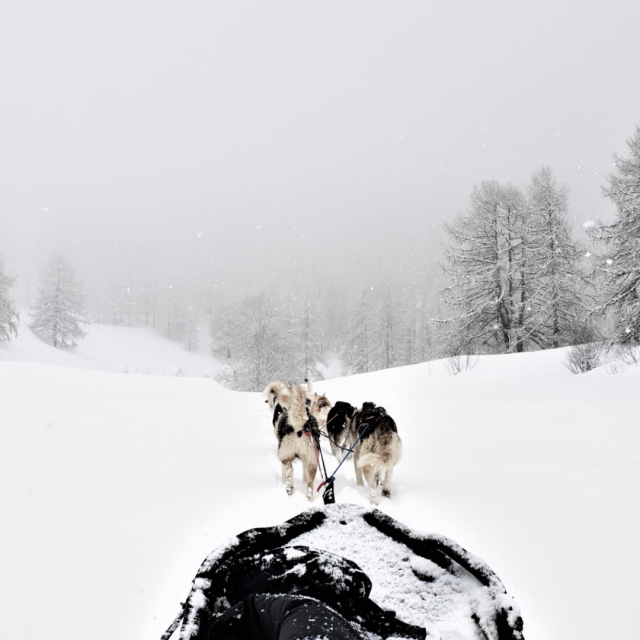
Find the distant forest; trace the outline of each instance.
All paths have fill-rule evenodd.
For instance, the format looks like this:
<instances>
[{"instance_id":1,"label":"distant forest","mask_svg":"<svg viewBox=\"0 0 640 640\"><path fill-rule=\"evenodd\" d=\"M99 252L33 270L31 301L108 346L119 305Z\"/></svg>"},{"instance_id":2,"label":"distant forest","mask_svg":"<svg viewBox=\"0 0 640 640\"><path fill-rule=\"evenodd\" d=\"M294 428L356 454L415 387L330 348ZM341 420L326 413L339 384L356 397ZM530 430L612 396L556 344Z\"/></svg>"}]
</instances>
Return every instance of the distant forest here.
<instances>
[{"instance_id":1,"label":"distant forest","mask_svg":"<svg viewBox=\"0 0 640 640\"><path fill-rule=\"evenodd\" d=\"M447 240L441 262L409 259L378 268L369 278L346 273L337 282L309 284L302 278L276 278L271 288L244 294L229 287L222 290L203 281L168 282L132 273L105 274L103 282L80 283L83 279L62 256L53 256L41 275L37 294L32 295L30 318L32 329L55 346L73 347L84 335L89 322L152 327L191 350L205 345L224 366L220 381L232 389L258 391L272 379L295 380L319 377L329 358L339 358L345 374L355 374L431 360L480 354L511 353L585 344L636 344L640 339L640 125L628 143L628 154L616 158L616 167L603 189L617 210L613 223L591 222L577 239L566 217L570 194L547 166L535 172L526 190L489 180L473 188L466 211L445 228ZM15 280L0 259L0 340L9 341L17 334L18 315L10 293Z\"/></svg>"}]
</instances>

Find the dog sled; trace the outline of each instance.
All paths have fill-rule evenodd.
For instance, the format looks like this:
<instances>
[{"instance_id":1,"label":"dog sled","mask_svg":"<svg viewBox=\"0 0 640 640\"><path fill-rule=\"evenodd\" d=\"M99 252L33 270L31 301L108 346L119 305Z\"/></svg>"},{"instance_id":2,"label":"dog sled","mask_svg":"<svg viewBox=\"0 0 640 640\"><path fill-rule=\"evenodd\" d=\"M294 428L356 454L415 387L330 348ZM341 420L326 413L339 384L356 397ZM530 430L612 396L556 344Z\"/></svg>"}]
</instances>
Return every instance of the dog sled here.
<instances>
[{"instance_id":1,"label":"dog sled","mask_svg":"<svg viewBox=\"0 0 640 640\"><path fill-rule=\"evenodd\" d=\"M493 571L483 562L452 541L441 536L418 534L379 511L346 504L334 504L310 509L278 526L245 531L209 555L199 569L180 612L160 640L200 640L269 638L284 640L308 638L331 638L337 640L395 638L422 638L468 640L523 640L522 621L517 605Z\"/></svg>"}]
</instances>

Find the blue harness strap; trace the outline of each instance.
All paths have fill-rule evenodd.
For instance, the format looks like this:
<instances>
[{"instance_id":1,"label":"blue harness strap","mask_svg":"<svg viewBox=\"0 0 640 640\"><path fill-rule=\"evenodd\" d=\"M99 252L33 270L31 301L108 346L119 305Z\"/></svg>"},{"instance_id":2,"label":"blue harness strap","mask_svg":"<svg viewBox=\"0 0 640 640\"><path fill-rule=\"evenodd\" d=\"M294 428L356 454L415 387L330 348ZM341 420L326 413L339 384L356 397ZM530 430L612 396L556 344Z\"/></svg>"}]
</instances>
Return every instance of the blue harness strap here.
<instances>
[{"instance_id":1,"label":"blue harness strap","mask_svg":"<svg viewBox=\"0 0 640 640\"><path fill-rule=\"evenodd\" d=\"M345 456L331 476L326 478L324 482L320 484L316 491L319 491L326 484L330 484L334 482L336 473L352 452L356 445L363 436L367 429L369 425L365 424L362 432L349 450Z\"/></svg>"}]
</instances>

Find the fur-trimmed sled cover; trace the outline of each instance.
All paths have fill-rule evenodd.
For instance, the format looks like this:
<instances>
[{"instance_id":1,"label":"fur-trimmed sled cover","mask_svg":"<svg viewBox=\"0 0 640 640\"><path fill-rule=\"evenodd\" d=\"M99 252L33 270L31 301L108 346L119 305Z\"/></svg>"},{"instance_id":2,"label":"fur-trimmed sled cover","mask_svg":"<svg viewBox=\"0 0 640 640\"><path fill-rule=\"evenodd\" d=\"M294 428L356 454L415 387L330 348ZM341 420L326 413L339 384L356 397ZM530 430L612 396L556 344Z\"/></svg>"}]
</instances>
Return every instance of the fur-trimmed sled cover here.
<instances>
[{"instance_id":1,"label":"fur-trimmed sled cover","mask_svg":"<svg viewBox=\"0 0 640 640\"><path fill-rule=\"evenodd\" d=\"M211 553L202 564L179 614L160 640L210 640L209 631L222 614L251 592L278 593L284 591L320 600L346 618L364 638L412 638L454 636L460 640L523 640L523 625L518 606L493 571L481 560L444 536L416 533L378 510L338 504L311 509L276 527L254 529L242 533Z\"/></svg>"}]
</instances>

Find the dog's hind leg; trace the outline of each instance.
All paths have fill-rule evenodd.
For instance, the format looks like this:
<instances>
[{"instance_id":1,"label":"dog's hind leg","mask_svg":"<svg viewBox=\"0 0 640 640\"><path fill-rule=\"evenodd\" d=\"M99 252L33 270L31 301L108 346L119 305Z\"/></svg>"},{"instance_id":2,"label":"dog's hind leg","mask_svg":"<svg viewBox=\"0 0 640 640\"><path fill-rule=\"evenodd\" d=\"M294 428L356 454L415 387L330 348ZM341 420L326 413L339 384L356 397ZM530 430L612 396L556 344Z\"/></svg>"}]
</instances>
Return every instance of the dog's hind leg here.
<instances>
[{"instance_id":1,"label":"dog's hind leg","mask_svg":"<svg viewBox=\"0 0 640 640\"><path fill-rule=\"evenodd\" d=\"M290 460L286 462L282 462L283 468L283 482L284 480L286 490L288 495L292 495L294 491L293 480L293 468L292 461Z\"/></svg>"},{"instance_id":2,"label":"dog's hind leg","mask_svg":"<svg viewBox=\"0 0 640 640\"><path fill-rule=\"evenodd\" d=\"M305 480L304 481L307 486L306 494L309 501L314 501L314 482L317 471L317 464L315 462L305 461L303 463Z\"/></svg>"},{"instance_id":3,"label":"dog's hind leg","mask_svg":"<svg viewBox=\"0 0 640 640\"><path fill-rule=\"evenodd\" d=\"M391 497L390 484L392 478L393 472L393 468L388 468L385 472L385 476L382 485L382 496L389 498Z\"/></svg>"},{"instance_id":4,"label":"dog's hind leg","mask_svg":"<svg viewBox=\"0 0 640 640\"><path fill-rule=\"evenodd\" d=\"M366 465L363 470L364 476L367 482L369 489L369 499L372 504L377 505L378 503L376 491L376 473L373 465Z\"/></svg>"},{"instance_id":5,"label":"dog's hind leg","mask_svg":"<svg viewBox=\"0 0 640 640\"><path fill-rule=\"evenodd\" d=\"M363 475L362 469L358 465L360 454L360 446L357 446L353 453L354 464L357 484L359 486L364 486Z\"/></svg>"}]
</instances>

